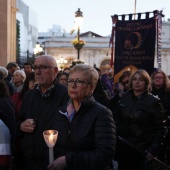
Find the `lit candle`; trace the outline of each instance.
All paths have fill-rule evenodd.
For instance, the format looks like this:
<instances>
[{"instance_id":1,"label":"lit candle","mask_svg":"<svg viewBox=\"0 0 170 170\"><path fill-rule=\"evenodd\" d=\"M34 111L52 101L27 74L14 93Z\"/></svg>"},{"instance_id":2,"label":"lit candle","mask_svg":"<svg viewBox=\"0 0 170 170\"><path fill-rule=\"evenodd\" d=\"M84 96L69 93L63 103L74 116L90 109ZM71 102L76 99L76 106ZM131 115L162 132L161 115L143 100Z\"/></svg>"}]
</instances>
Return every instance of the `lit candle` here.
<instances>
[{"instance_id":1,"label":"lit candle","mask_svg":"<svg viewBox=\"0 0 170 170\"><path fill-rule=\"evenodd\" d=\"M51 133L49 137L49 144L52 148L54 144L53 139L53 133Z\"/></svg>"},{"instance_id":2,"label":"lit candle","mask_svg":"<svg viewBox=\"0 0 170 170\"><path fill-rule=\"evenodd\" d=\"M43 135L46 143L49 148L49 163L53 162L54 159L53 148L56 142L58 135L58 131L54 130L47 130L43 132Z\"/></svg>"},{"instance_id":3,"label":"lit candle","mask_svg":"<svg viewBox=\"0 0 170 170\"><path fill-rule=\"evenodd\" d=\"M49 163L50 163L54 160L53 151L53 133L51 133L49 137L49 147L50 145L49 150Z\"/></svg>"}]
</instances>

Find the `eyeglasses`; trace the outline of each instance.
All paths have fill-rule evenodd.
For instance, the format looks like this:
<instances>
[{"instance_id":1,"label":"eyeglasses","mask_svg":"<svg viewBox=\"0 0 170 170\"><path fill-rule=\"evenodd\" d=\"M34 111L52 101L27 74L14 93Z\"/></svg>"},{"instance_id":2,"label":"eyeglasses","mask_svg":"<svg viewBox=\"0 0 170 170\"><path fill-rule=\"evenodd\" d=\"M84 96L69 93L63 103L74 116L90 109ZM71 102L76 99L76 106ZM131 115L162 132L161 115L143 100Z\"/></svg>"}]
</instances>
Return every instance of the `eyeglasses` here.
<instances>
[{"instance_id":1,"label":"eyeglasses","mask_svg":"<svg viewBox=\"0 0 170 170\"><path fill-rule=\"evenodd\" d=\"M121 82L121 84L125 86L125 85L129 83L128 79L126 82Z\"/></svg>"},{"instance_id":2,"label":"eyeglasses","mask_svg":"<svg viewBox=\"0 0 170 170\"><path fill-rule=\"evenodd\" d=\"M49 68L57 68L55 66L51 66L39 65L40 66L34 65L33 70L35 71L40 70L41 71L45 71Z\"/></svg>"},{"instance_id":3,"label":"eyeglasses","mask_svg":"<svg viewBox=\"0 0 170 170\"><path fill-rule=\"evenodd\" d=\"M82 87L84 83L87 84L92 84L88 82L86 82L84 81L79 79L75 80L73 80L69 79L67 82L68 87L69 86L72 86L74 83L74 85L80 87L81 85Z\"/></svg>"}]
</instances>

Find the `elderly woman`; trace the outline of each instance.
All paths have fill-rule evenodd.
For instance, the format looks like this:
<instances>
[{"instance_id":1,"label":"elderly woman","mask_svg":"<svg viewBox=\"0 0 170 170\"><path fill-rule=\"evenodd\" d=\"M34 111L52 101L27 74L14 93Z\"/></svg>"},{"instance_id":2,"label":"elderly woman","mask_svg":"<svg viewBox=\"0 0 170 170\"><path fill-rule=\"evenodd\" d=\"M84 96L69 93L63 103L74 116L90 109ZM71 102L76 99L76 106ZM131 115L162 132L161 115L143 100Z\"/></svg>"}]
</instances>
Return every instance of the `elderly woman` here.
<instances>
[{"instance_id":1,"label":"elderly woman","mask_svg":"<svg viewBox=\"0 0 170 170\"><path fill-rule=\"evenodd\" d=\"M10 95L11 95L15 92L14 91L12 84L8 81L7 82L8 71L5 67L1 66L0 67L0 72L4 73L3 74L3 78L8 87Z\"/></svg>"},{"instance_id":2,"label":"elderly woman","mask_svg":"<svg viewBox=\"0 0 170 170\"><path fill-rule=\"evenodd\" d=\"M131 169L129 170L140 170L145 167L145 168L149 166L151 170L151 163L154 157L157 156L163 144L165 135L165 118L163 113L163 109L159 99L154 96L150 93L151 87L151 81L149 76L147 72L143 70L138 70L131 76L129 84L130 91L124 93L120 99L118 109L116 115L116 122L118 138L118 143L116 155L116 159L118 162L119 170Z\"/></svg>"},{"instance_id":3,"label":"elderly woman","mask_svg":"<svg viewBox=\"0 0 170 170\"><path fill-rule=\"evenodd\" d=\"M16 70L13 74L12 80L11 84L12 83L14 90L14 92L21 92L22 88L23 88L24 82L26 78L26 75L24 71L22 70Z\"/></svg>"},{"instance_id":4,"label":"elderly woman","mask_svg":"<svg viewBox=\"0 0 170 170\"><path fill-rule=\"evenodd\" d=\"M98 73L95 69L88 65L82 64L78 64L72 68L71 68L68 80L68 93L70 97L70 101L57 112L53 128L57 130L59 135L55 148L55 160L47 167L50 169L54 168L58 169L79 170L106 170L109 166L113 158L115 152L116 134L115 126L111 111L109 109L95 101L92 95L99 77Z\"/></svg>"}]
</instances>

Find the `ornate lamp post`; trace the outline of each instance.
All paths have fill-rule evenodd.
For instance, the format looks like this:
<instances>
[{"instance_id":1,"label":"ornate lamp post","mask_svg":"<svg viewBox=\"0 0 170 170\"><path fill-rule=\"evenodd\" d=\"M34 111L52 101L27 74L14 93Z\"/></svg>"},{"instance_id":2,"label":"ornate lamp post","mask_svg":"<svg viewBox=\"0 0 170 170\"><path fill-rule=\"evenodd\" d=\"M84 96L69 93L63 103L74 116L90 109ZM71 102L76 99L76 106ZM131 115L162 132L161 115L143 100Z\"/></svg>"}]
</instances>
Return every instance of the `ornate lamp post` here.
<instances>
[{"instance_id":1,"label":"ornate lamp post","mask_svg":"<svg viewBox=\"0 0 170 170\"><path fill-rule=\"evenodd\" d=\"M83 23L83 15L81 14L83 14L80 10L80 8L77 9L79 10L75 12L75 30L77 30L77 34L78 44L74 45L77 50L78 54L77 58L79 61L80 56L79 58L80 50L83 46L85 44L81 45L83 44L79 44L80 40L80 29Z\"/></svg>"},{"instance_id":2,"label":"ornate lamp post","mask_svg":"<svg viewBox=\"0 0 170 170\"><path fill-rule=\"evenodd\" d=\"M34 49L34 55L36 56L44 54L43 48L42 45L39 44L39 42L37 42Z\"/></svg>"}]
</instances>

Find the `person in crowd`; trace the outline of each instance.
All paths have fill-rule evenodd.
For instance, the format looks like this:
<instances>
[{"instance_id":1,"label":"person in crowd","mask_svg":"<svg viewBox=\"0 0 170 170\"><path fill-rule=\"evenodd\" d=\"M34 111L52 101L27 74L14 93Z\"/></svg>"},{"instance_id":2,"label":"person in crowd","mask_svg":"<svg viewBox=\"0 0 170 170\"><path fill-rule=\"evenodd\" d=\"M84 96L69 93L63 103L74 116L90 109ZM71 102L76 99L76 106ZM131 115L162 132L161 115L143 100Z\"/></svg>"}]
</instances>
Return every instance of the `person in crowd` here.
<instances>
[{"instance_id":1,"label":"person in crowd","mask_svg":"<svg viewBox=\"0 0 170 170\"><path fill-rule=\"evenodd\" d=\"M118 90L117 88L118 92L119 97L120 96L125 92L129 90L129 80L131 75L131 71L126 70L126 71L123 72L119 78Z\"/></svg>"},{"instance_id":2,"label":"person in crowd","mask_svg":"<svg viewBox=\"0 0 170 170\"><path fill-rule=\"evenodd\" d=\"M111 69L109 69L108 73L108 77L110 82L112 86L112 88L114 88L115 84L114 83L114 71L112 67ZM115 89L113 89L113 90L114 90Z\"/></svg>"},{"instance_id":3,"label":"person in crowd","mask_svg":"<svg viewBox=\"0 0 170 170\"><path fill-rule=\"evenodd\" d=\"M33 89L24 94L19 115L19 120L17 124L16 137L21 137L21 147L23 155L24 161L24 166L23 170L46 170L44 163L45 162L44 158L46 147L47 147L43 138L43 131L48 130L50 126L53 121L55 112L56 112L57 108L61 106L68 101L68 95L67 88L64 86L59 84L56 80L58 70L56 60L51 56L45 55L41 55L35 59L34 65L35 81L37 82L37 86Z\"/></svg>"},{"instance_id":4,"label":"person in crowd","mask_svg":"<svg viewBox=\"0 0 170 170\"><path fill-rule=\"evenodd\" d=\"M14 93L10 98L12 103L13 103L13 105L15 109L16 119L18 120L20 108L21 108L22 99L23 99L25 93L29 90L34 89L35 85L36 85L34 72L32 72L27 75L25 80L23 84L23 88L22 88L21 92Z\"/></svg>"},{"instance_id":5,"label":"person in crowd","mask_svg":"<svg viewBox=\"0 0 170 170\"><path fill-rule=\"evenodd\" d=\"M11 62L7 64L6 68L8 71L7 81L10 82L14 72L17 70L18 70L18 66L15 62Z\"/></svg>"},{"instance_id":6,"label":"person in crowd","mask_svg":"<svg viewBox=\"0 0 170 170\"><path fill-rule=\"evenodd\" d=\"M165 121L165 117L163 113L163 109L159 99L150 93L151 89L151 80L149 75L146 71L141 69L134 72L131 77L129 81L129 86L130 90L126 92L122 95L118 104L115 121L116 120L117 133L118 139L115 158L118 162L118 166L119 170L123 170L127 169L134 170L140 170L146 168L151 168L148 170L156 170L152 166L153 158L158 155L160 151L164 141L166 128Z\"/></svg>"},{"instance_id":7,"label":"person in crowd","mask_svg":"<svg viewBox=\"0 0 170 170\"><path fill-rule=\"evenodd\" d=\"M70 72L70 68L64 68L63 72L64 72L69 74Z\"/></svg>"},{"instance_id":8,"label":"person in crowd","mask_svg":"<svg viewBox=\"0 0 170 170\"><path fill-rule=\"evenodd\" d=\"M94 90L93 95L96 101L102 104L107 107L109 107L110 103L110 100L104 91L105 88L103 87L100 79L101 70L99 68L95 67L96 71L97 70L99 77L99 78L97 82L96 86Z\"/></svg>"},{"instance_id":9,"label":"person in crowd","mask_svg":"<svg viewBox=\"0 0 170 170\"><path fill-rule=\"evenodd\" d=\"M33 64L30 62L25 62L23 68L26 75L28 75L28 74L33 72L32 68L33 70Z\"/></svg>"},{"instance_id":10,"label":"person in crowd","mask_svg":"<svg viewBox=\"0 0 170 170\"><path fill-rule=\"evenodd\" d=\"M59 83L65 85L63 86L67 86L67 80L69 76L69 74L65 72L63 72L59 75L58 80L59 78Z\"/></svg>"},{"instance_id":11,"label":"person in crowd","mask_svg":"<svg viewBox=\"0 0 170 170\"><path fill-rule=\"evenodd\" d=\"M108 97L110 100L114 95L113 84L111 83L107 72L102 74L100 79L103 87L104 87L104 91L105 93Z\"/></svg>"},{"instance_id":12,"label":"person in crowd","mask_svg":"<svg viewBox=\"0 0 170 170\"><path fill-rule=\"evenodd\" d=\"M131 71L125 70L127 71L125 71L120 75L118 85L117 83L117 88L115 88L114 92L115 94L113 98L111 98L110 103L109 109L110 108L112 111L114 115L115 111L115 110L117 103L124 92L128 91L129 89L129 80L131 75Z\"/></svg>"},{"instance_id":13,"label":"person in crowd","mask_svg":"<svg viewBox=\"0 0 170 170\"><path fill-rule=\"evenodd\" d=\"M16 121L18 121L19 117L19 113L21 106L24 95L28 90L34 89L36 83L35 81L35 77L34 72L29 73L26 77L26 79L24 83L23 88L21 91L21 92L14 93L10 98L15 110ZM20 143L20 138L15 138L14 145L14 155L13 166L15 170L22 170L24 169L24 165L23 154L21 150Z\"/></svg>"},{"instance_id":14,"label":"person in crowd","mask_svg":"<svg viewBox=\"0 0 170 170\"><path fill-rule=\"evenodd\" d=\"M11 139L10 133L8 128L0 118L0 149L1 147L0 152L0 170L10 170L11 156L11 148L10 137Z\"/></svg>"},{"instance_id":15,"label":"person in crowd","mask_svg":"<svg viewBox=\"0 0 170 170\"><path fill-rule=\"evenodd\" d=\"M3 74L4 73L0 72L0 118L5 124L9 129L11 137L11 146L13 146L14 137L15 133L15 112L12 104L9 99L9 91L7 86L4 80L3 79Z\"/></svg>"},{"instance_id":16,"label":"person in crowd","mask_svg":"<svg viewBox=\"0 0 170 170\"><path fill-rule=\"evenodd\" d=\"M170 102L169 104L170 98L170 81L168 77L165 73L165 72L159 69L158 69L151 75L152 83L152 94L156 96L160 99L164 109L166 118L167 126L167 135L166 135L164 147L162 149L161 153L159 154L159 158L160 160L165 162L166 163L170 166Z\"/></svg>"},{"instance_id":17,"label":"person in crowd","mask_svg":"<svg viewBox=\"0 0 170 170\"><path fill-rule=\"evenodd\" d=\"M50 165L49 163L48 169L58 169L62 170L66 169L75 170L105 170L109 167L112 160L114 156L115 151L116 139L116 130L114 121L112 115L111 111L106 107L95 101L93 97L93 92L97 83L99 76L96 70L88 65L82 64L78 64L71 68L68 80L68 93L70 97L70 100L56 112L53 126L51 128L58 130L58 137L56 145L54 151L55 159Z\"/></svg>"},{"instance_id":18,"label":"person in crowd","mask_svg":"<svg viewBox=\"0 0 170 170\"><path fill-rule=\"evenodd\" d=\"M13 87L14 91L14 93L18 92L22 92L21 91L23 88L24 82L26 78L26 75L24 71L22 70L16 70L13 74L12 80L11 83Z\"/></svg>"},{"instance_id":19,"label":"person in crowd","mask_svg":"<svg viewBox=\"0 0 170 170\"><path fill-rule=\"evenodd\" d=\"M8 71L5 67L0 66L0 70L3 74L3 78L8 87L10 95L12 95L14 92L14 90L11 83L7 81Z\"/></svg>"}]
</instances>

